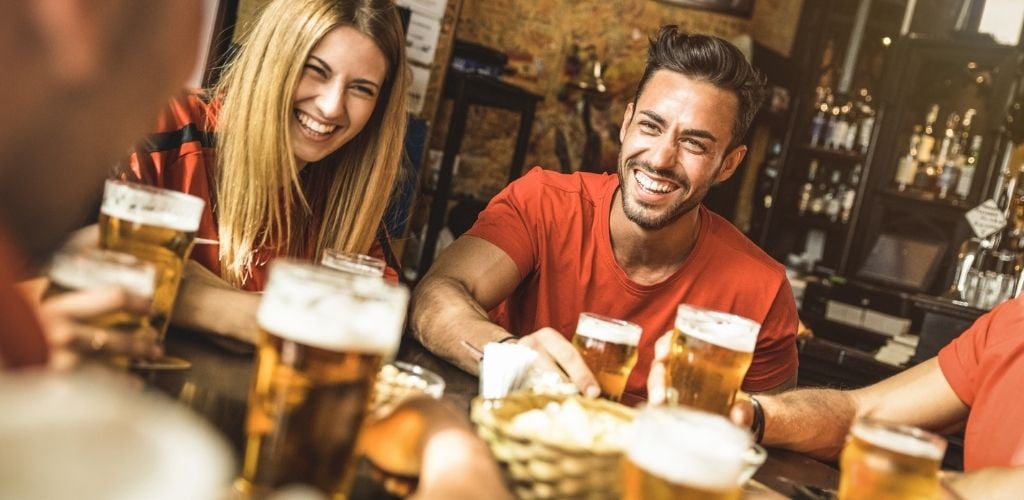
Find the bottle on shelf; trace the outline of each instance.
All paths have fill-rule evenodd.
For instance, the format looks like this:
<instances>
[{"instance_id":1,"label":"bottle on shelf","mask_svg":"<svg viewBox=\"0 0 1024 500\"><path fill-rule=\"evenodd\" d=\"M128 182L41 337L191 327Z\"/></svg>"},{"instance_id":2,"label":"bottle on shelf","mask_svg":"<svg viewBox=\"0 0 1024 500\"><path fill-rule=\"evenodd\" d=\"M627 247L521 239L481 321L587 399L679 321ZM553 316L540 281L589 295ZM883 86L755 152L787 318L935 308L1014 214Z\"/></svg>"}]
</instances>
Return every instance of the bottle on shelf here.
<instances>
[{"instance_id":1,"label":"bottle on shelf","mask_svg":"<svg viewBox=\"0 0 1024 500\"><path fill-rule=\"evenodd\" d=\"M846 189L845 185L841 184L841 172L837 169L832 171L829 183L828 189L824 197L824 208L825 214L831 222L838 222L841 211L842 196Z\"/></svg>"},{"instance_id":2,"label":"bottle on shelf","mask_svg":"<svg viewBox=\"0 0 1024 500\"><path fill-rule=\"evenodd\" d=\"M875 112L871 105L872 98L866 89L861 89L860 93L861 97L860 108L860 121L858 125L858 131L856 145L856 150L861 153L866 153L871 141L875 120Z\"/></svg>"},{"instance_id":3,"label":"bottle on shelf","mask_svg":"<svg viewBox=\"0 0 1024 500\"><path fill-rule=\"evenodd\" d=\"M917 156L922 134L922 126L916 125L911 136L909 146L906 154L901 157L898 163L894 179L900 192L904 191L913 183L918 167Z\"/></svg>"},{"instance_id":4,"label":"bottle on shelf","mask_svg":"<svg viewBox=\"0 0 1024 500\"><path fill-rule=\"evenodd\" d=\"M828 120L827 116L829 111L828 99L831 97L829 91L823 87L816 87L816 102L815 107L817 111L812 119L810 146L817 147L821 144L825 136L825 126Z\"/></svg>"},{"instance_id":5,"label":"bottle on shelf","mask_svg":"<svg viewBox=\"0 0 1024 500\"><path fill-rule=\"evenodd\" d=\"M975 135L970 138L970 143L963 158L960 174L955 190L956 195L964 200L969 197L982 143L982 135Z\"/></svg>"},{"instance_id":6,"label":"bottle on shelf","mask_svg":"<svg viewBox=\"0 0 1024 500\"><path fill-rule=\"evenodd\" d=\"M934 163L934 168L936 172L935 188L936 194L939 198L944 199L954 190L959 172L955 164L955 159L959 154L959 147L957 138L960 121L959 113L953 112L948 117L937 157Z\"/></svg>"},{"instance_id":7,"label":"bottle on shelf","mask_svg":"<svg viewBox=\"0 0 1024 500\"><path fill-rule=\"evenodd\" d=\"M848 223L851 217L853 208L855 201L857 188L859 184L862 171L862 165L858 162L854 167L850 176L849 183L842 192L841 201L840 222L844 224Z\"/></svg>"},{"instance_id":8,"label":"bottle on shelf","mask_svg":"<svg viewBox=\"0 0 1024 500\"><path fill-rule=\"evenodd\" d=\"M829 191L826 177L822 168L818 165L817 160L812 160L811 163L817 171L817 177L818 181L815 186L808 207L810 213L815 215L824 213L827 201L826 196Z\"/></svg>"},{"instance_id":9,"label":"bottle on shelf","mask_svg":"<svg viewBox=\"0 0 1024 500\"><path fill-rule=\"evenodd\" d=\"M930 109L926 117L925 127L918 146L918 152L917 157L918 167L913 182L913 187L925 192L933 192L936 179L939 172L933 160L933 151L937 142L936 134L934 125L937 120L940 108L938 104L933 104Z\"/></svg>"},{"instance_id":10,"label":"bottle on shelf","mask_svg":"<svg viewBox=\"0 0 1024 500\"><path fill-rule=\"evenodd\" d=\"M809 166L807 181L803 184L799 198L798 205L798 214L802 216L806 214L810 207L810 203L814 194L814 183L818 167L818 162L816 159L812 159Z\"/></svg>"},{"instance_id":11,"label":"bottle on shelf","mask_svg":"<svg viewBox=\"0 0 1024 500\"><path fill-rule=\"evenodd\" d=\"M842 107L845 112L847 124L845 134L841 137L840 148L850 152L856 151L856 146L858 131L858 127L861 119L859 110L859 106L854 103L850 103Z\"/></svg>"}]
</instances>

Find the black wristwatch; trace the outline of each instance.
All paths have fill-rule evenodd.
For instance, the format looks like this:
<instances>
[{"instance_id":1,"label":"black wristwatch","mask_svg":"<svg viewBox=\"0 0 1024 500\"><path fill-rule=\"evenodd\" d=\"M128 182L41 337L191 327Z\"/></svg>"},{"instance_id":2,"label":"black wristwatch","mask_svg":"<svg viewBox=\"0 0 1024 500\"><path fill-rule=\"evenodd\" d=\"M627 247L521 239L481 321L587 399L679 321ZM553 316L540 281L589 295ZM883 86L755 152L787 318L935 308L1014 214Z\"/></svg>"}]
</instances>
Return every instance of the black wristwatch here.
<instances>
[{"instance_id":1,"label":"black wristwatch","mask_svg":"<svg viewBox=\"0 0 1024 500\"><path fill-rule=\"evenodd\" d=\"M753 409L753 417L751 425L751 431L757 443L761 443L764 433L765 421L763 409L758 400L754 397L750 397L750 401Z\"/></svg>"}]
</instances>

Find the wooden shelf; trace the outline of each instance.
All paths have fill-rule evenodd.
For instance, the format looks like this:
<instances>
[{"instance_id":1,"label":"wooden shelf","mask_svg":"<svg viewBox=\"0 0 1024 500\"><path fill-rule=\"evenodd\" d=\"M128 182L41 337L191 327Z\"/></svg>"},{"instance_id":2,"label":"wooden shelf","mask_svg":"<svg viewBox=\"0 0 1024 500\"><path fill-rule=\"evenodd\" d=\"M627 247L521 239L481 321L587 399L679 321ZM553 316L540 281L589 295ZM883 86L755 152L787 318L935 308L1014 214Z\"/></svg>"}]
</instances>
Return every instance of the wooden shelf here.
<instances>
[{"instance_id":1,"label":"wooden shelf","mask_svg":"<svg viewBox=\"0 0 1024 500\"><path fill-rule=\"evenodd\" d=\"M866 159L863 153L844 150L818 147L803 143L800 147L801 150L811 155L822 158L826 158L854 162L862 162Z\"/></svg>"},{"instance_id":2,"label":"wooden shelf","mask_svg":"<svg viewBox=\"0 0 1024 500\"><path fill-rule=\"evenodd\" d=\"M932 193L924 192L910 188L904 191L900 191L894 188L884 188L879 190L880 193L888 197L937 207L941 207L963 211L973 208L976 204L969 201L957 198L939 198Z\"/></svg>"}]
</instances>

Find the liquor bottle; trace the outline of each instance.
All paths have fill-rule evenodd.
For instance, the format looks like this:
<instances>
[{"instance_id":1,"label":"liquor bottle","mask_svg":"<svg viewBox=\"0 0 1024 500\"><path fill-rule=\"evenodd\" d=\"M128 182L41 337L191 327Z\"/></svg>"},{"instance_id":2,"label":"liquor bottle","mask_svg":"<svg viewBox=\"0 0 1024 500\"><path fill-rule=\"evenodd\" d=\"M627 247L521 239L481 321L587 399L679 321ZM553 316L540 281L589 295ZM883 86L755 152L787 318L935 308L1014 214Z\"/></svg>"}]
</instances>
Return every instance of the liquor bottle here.
<instances>
[{"instance_id":1,"label":"liquor bottle","mask_svg":"<svg viewBox=\"0 0 1024 500\"><path fill-rule=\"evenodd\" d=\"M964 158L959 178L955 190L955 194L962 199L966 199L970 194L972 183L981 149L982 139L982 135L974 135L971 140Z\"/></svg>"},{"instance_id":2,"label":"liquor bottle","mask_svg":"<svg viewBox=\"0 0 1024 500\"><path fill-rule=\"evenodd\" d=\"M849 104L834 107L832 113L835 117L829 139L829 143L827 147L831 149L841 149L845 143L846 138L849 127Z\"/></svg>"},{"instance_id":3,"label":"liquor bottle","mask_svg":"<svg viewBox=\"0 0 1024 500\"><path fill-rule=\"evenodd\" d=\"M816 159L812 159L809 166L807 181L802 186L798 202L798 214L802 216L805 215L809 208L811 200L813 196L814 184L818 166L818 162Z\"/></svg>"},{"instance_id":4,"label":"liquor bottle","mask_svg":"<svg viewBox=\"0 0 1024 500\"><path fill-rule=\"evenodd\" d=\"M938 104L933 104L930 109L927 115L924 130L917 148L917 160L920 164L927 165L931 160L932 152L936 143L934 125L938 117L939 112L939 108Z\"/></svg>"},{"instance_id":5,"label":"liquor bottle","mask_svg":"<svg viewBox=\"0 0 1024 500\"><path fill-rule=\"evenodd\" d=\"M960 152L960 147L958 141L953 141L946 155L945 161L941 171L938 176L936 183L937 196L941 199L946 199L951 193L955 193L961 173L961 165L963 162L963 156Z\"/></svg>"},{"instance_id":6,"label":"liquor bottle","mask_svg":"<svg viewBox=\"0 0 1024 500\"><path fill-rule=\"evenodd\" d=\"M844 224L848 223L852 214L852 209L855 201L857 188L859 184L862 170L862 166L859 162L854 167L849 180L849 184L843 192L841 196L841 204L840 221Z\"/></svg>"},{"instance_id":7,"label":"liquor bottle","mask_svg":"<svg viewBox=\"0 0 1024 500\"><path fill-rule=\"evenodd\" d=\"M828 190L824 198L824 205L825 215L829 218L831 222L837 222L841 211L841 201L842 196L845 191L845 185L841 184L841 172L838 170L833 170L830 180Z\"/></svg>"},{"instance_id":8,"label":"liquor bottle","mask_svg":"<svg viewBox=\"0 0 1024 500\"><path fill-rule=\"evenodd\" d=\"M958 171L954 165L952 160L957 153L958 144L957 135L960 119L959 113L953 112L948 117L937 157L934 162L935 191L939 198L945 199L955 187Z\"/></svg>"},{"instance_id":9,"label":"liquor bottle","mask_svg":"<svg viewBox=\"0 0 1024 500\"><path fill-rule=\"evenodd\" d=\"M823 170L819 171L817 176L818 181L814 189L810 200L808 209L811 214L820 214L825 211L826 203L826 196L828 192L828 187ZM817 166L817 161L812 159L812 165Z\"/></svg>"},{"instance_id":10,"label":"liquor bottle","mask_svg":"<svg viewBox=\"0 0 1024 500\"><path fill-rule=\"evenodd\" d=\"M816 87L816 98L815 107L817 111L811 122L811 127L810 146L814 147L818 147L823 138L824 128L827 120L828 108L826 101L829 95L827 90L823 87Z\"/></svg>"},{"instance_id":11,"label":"liquor bottle","mask_svg":"<svg viewBox=\"0 0 1024 500\"><path fill-rule=\"evenodd\" d=\"M872 98L865 88L860 91L863 98L860 112L861 118L858 128L858 133L857 148L860 153L865 153L870 145L871 138L875 121L875 112L871 105Z\"/></svg>"},{"instance_id":12,"label":"liquor bottle","mask_svg":"<svg viewBox=\"0 0 1024 500\"><path fill-rule=\"evenodd\" d=\"M916 125L910 139L910 144L906 154L899 159L894 179L900 191L903 191L912 184L917 170L918 165L917 161L918 149L921 140L922 126Z\"/></svg>"},{"instance_id":13,"label":"liquor bottle","mask_svg":"<svg viewBox=\"0 0 1024 500\"><path fill-rule=\"evenodd\" d=\"M847 115L847 121L848 125L846 133L841 145L844 150L852 152L857 150L857 146L858 128L860 125L861 120L859 103L852 103L848 105L849 109Z\"/></svg>"}]
</instances>

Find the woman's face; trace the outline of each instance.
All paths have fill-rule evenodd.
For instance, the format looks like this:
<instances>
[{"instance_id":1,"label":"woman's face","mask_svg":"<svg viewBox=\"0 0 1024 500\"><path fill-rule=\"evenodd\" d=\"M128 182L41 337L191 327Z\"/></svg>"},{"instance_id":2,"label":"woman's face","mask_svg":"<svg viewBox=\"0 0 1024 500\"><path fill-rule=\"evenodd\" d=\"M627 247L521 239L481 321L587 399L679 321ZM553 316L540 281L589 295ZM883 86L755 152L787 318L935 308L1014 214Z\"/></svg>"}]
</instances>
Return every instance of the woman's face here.
<instances>
[{"instance_id":1,"label":"woman's face","mask_svg":"<svg viewBox=\"0 0 1024 500\"><path fill-rule=\"evenodd\" d=\"M371 38L353 28L345 26L336 28L327 33L313 49L305 63L295 94L290 122L293 152L300 167L322 159L340 148L360 132L371 116L384 83L388 68L385 56Z\"/></svg>"}]
</instances>

